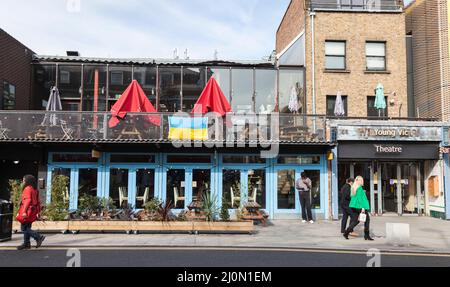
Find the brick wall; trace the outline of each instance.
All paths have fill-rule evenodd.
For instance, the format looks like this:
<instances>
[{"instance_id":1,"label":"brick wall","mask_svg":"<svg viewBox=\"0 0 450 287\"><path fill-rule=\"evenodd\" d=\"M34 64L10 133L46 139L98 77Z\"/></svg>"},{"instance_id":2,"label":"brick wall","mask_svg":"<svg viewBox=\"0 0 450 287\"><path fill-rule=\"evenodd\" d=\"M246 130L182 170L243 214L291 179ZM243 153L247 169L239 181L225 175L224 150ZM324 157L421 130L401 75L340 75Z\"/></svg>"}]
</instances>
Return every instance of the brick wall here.
<instances>
[{"instance_id":1,"label":"brick wall","mask_svg":"<svg viewBox=\"0 0 450 287\"><path fill-rule=\"evenodd\" d=\"M276 35L276 50L277 54L284 50L293 40L304 29L305 21L305 17L306 13L304 9L304 0L291 0L291 1L278 29Z\"/></svg>"},{"instance_id":2,"label":"brick wall","mask_svg":"<svg viewBox=\"0 0 450 287\"><path fill-rule=\"evenodd\" d=\"M16 110L25 110L32 109L33 107L31 96L31 63L33 52L3 30L0 28L0 95L3 95L3 80L8 82L16 87Z\"/></svg>"}]
</instances>

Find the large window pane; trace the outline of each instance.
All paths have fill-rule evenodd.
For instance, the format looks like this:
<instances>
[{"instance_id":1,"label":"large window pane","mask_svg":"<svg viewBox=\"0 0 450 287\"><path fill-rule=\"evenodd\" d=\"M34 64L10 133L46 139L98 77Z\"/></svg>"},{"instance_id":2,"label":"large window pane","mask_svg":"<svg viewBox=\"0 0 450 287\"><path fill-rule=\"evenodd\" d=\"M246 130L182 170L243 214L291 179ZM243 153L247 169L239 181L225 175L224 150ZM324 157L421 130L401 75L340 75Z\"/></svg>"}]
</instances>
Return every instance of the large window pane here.
<instances>
[{"instance_id":1,"label":"large window pane","mask_svg":"<svg viewBox=\"0 0 450 287\"><path fill-rule=\"evenodd\" d=\"M326 55L343 56L345 55L345 42L330 41L326 41L325 44L325 51Z\"/></svg>"},{"instance_id":2,"label":"large window pane","mask_svg":"<svg viewBox=\"0 0 450 287\"><path fill-rule=\"evenodd\" d=\"M158 110L162 112L176 112L181 110L181 95L180 97L181 89L181 67L170 68L160 67L159 70L160 93L159 108Z\"/></svg>"},{"instance_id":3,"label":"large window pane","mask_svg":"<svg viewBox=\"0 0 450 287\"><path fill-rule=\"evenodd\" d=\"M256 70L256 92L255 96L256 104L256 113L269 113L273 112L275 107L276 101L277 70Z\"/></svg>"},{"instance_id":4,"label":"large window pane","mask_svg":"<svg viewBox=\"0 0 450 287\"><path fill-rule=\"evenodd\" d=\"M16 107L16 87L8 82L4 81L3 84L3 100L0 104L0 109L9 110L14 110Z\"/></svg>"},{"instance_id":5,"label":"large window pane","mask_svg":"<svg viewBox=\"0 0 450 287\"><path fill-rule=\"evenodd\" d=\"M155 169L137 169L136 172L136 208L140 209L144 208L146 203L154 198L154 194L155 188L154 184L155 174Z\"/></svg>"},{"instance_id":6,"label":"large window pane","mask_svg":"<svg viewBox=\"0 0 450 287\"><path fill-rule=\"evenodd\" d=\"M97 196L97 169L93 168L88 168L86 169L79 169L78 188L78 206L80 203L79 199L85 195Z\"/></svg>"},{"instance_id":7,"label":"large window pane","mask_svg":"<svg viewBox=\"0 0 450 287\"><path fill-rule=\"evenodd\" d=\"M337 56L326 56L326 69L345 69L345 57Z\"/></svg>"},{"instance_id":8,"label":"large window pane","mask_svg":"<svg viewBox=\"0 0 450 287\"><path fill-rule=\"evenodd\" d=\"M289 103L292 90L295 89L299 103L299 113L304 113L305 111L304 107L305 103L304 98L304 74L303 70L288 70L280 69L279 74L279 113L292 113L289 109Z\"/></svg>"},{"instance_id":9,"label":"large window pane","mask_svg":"<svg viewBox=\"0 0 450 287\"><path fill-rule=\"evenodd\" d=\"M233 112L243 112L247 113L253 111L253 69L232 69L232 104L231 102Z\"/></svg>"},{"instance_id":10,"label":"large window pane","mask_svg":"<svg viewBox=\"0 0 450 287\"><path fill-rule=\"evenodd\" d=\"M106 111L106 84L107 72L106 65L102 66L98 66L84 65L84 72L83 86L84 92L83 91L82 111Z\"/></svg>"},{"instance_id":11,"label":"large window pane","mask_svg":"<svg viewBox=\"0 0 450 287\"><path fill-rule=\"evenodd\" d=\"M320 171L318 170L306 170L305 172L307 177L310 178L312 186L311 189L311 203L312 209L319 209L321 208L320 195Z\"/></svg>"},{"instance_id":12,"label":"large window pane","mask_svg":"<svg viewBox=\"0 0 450 287\"><path fill-rule=\"evenodd\" d=\"M278 178L277 195L277 209L295 209L295 170L279 170L277 174Z\"/></svg>"},{"instance_id":13,"label":"large window pane","mask_svg":"<svg viewBox=\"0 0 450 287\"><path fill-rule=\"evenodd\" d=\"M320 156L279 156L277 161L278 161L279 164L320 164Z\"/></svg>"},{"instance_id":14,"label":"large window pane","mask_svg":"<svg viewBox=\"0 0 450 287\"><path fill-rule=\"evenodd\" d=\"M336 100L337 96L327 96L326 109L326 115L332 117L336 116L335 115L334 111L335 109ZM342 98L345 113L344 116L348 116L348 109L347 100L347 96L341 96Z\"/></svg>"},{"instance_id":15,"label":"large window pane","mask_svg":"<svg viewBox=\"0 0 450 287\"><path fill-rule=\"evenodd\" d=\"M211 171L207 169L200 169L202 170L196 169L198 170L193 170L192 192L192 196L193 200L202 200L203 194L207 193L210 194L211 182Z\"/></svg>"},{"instance_id":16,"label":"large window pane","mask_svg":"<svg viewBox=\"0 0 450 287\"><path fill-rule=\"evenodd\" d=\"M167 180L166 201L167 203L171 202L176 209L184 209L185 205L185 188L186 184L185 179L185 169L171 169L167 171Z\"/></svg>"},{"instance_id":17,"label":"large window pane","mask_svg":"<svg viewBox=\"0 0 450 287\"><path fill-rule=\"evenodd\" d=\"M372 70L385 70L385 58L383 57L367 57L367 69Z\"/></svg>"},{"instance_id":18,"label":"large window pane","mask_svg":"<svg viewBox=\"0 0 450 287\"><path fill-rule=\"evenodd\" d=\"M116 101L122 94L130 84L132 81L132 66L109 66L109 96L108 109L109 111Z\"/></svg>"},{"instance_id":19,"label":"large window pane","mask_svg":"<svg viewBox=\"0 0 450 287\"><path fill-rule=\"evenodd\" d=\"M116 207L123 208L127 207L128 203L129 203L128 198L129 194L128 187L128 173L129 173L128 169L112 168L110 171L110 178L109 197L113 199L114 204Z\"/></svg>"},{"instance_id":20,"label":"large window pane","mask_svg":"<svg viewBox=\"0 0 450 287\"><path fill-rule=\"evenodd\" d=\"M81 72L82 68L81 65L59 65L58 80L58 87L60 94L62 104L64 110L78 110L74 104L80 101L81 93ZM69 103L71 104L66 104L66 102Z\"/></svg>"},{"instance_id":21,"label":"large window pane","mask_svg":"<svg viewBox=\"0 0 450 287\"><path fill-rule=\"evenodd\" d=\"M36 98L37 102L36 104L43 109L47 108L46 107L50 92L51 87L55 86L56 82L56 65L44 65L36 64L32 66L34 70L33 93Z\"/></svg>"},{"instance_id":22,"label":"large window pane","mask_svg":"<svg viewBox=\"0 0 450 287\"><path fill-rule=\"evenodd\" d=\"M210 68L210 73L207 74L212 74L215 78L225 96L228 100L230 103L230 69L228 68Z\"/></svg>"},{"instance_id":23,"label":"large window pane","mask_svg":"<svg viewBox=\"0 0 450 287\"><path fill-rule=\"evenodd\" d=\"M258 203L264 210L266 207L266 199L265 176L265 170L249 170L248 173L248 201L250 202L254 202Z\"/></svg>"},{"instance_id":24,"label":"large window pane","mask_svg":"<svg viewBox=\"0 0 450 287\"><path fill-rule=\"evenodd\" d=\"M145 93L147 97L155 107L156 109L156 94L157 78L157 74L156 67L134 67L134 78L141 86Z\"/></svg>"},{"instance_id":25,"label":"large window pane","mask_svg":"<svg viewBox=\"0 0 450 287\"><path fill-rule=\"evenodd\" d=\"M64 202L68 204L70 199L70 189L71 173L71 169L69 168L56 168L52 170L52 182L58 176L62 176L66 177L67 181L67 184L64 191Z\"/></svg>"},{"instance_id":26,"label":"large window pane","mask_svg":"<svg viewBox=\"0 0 450 287\"><path fill-rule=\"evenodd\" d=\"M375 108L375 96L368 96L367 99L367 116L370 117L376 117L383 116L387 117L388 115L388 105L385 106L387 107L383 110L379 110ZM385 100L387 104L388 102L388 97L385 97Z\"/></svg>"},{"instance_id":27,"label":"large window pane","mask_svg":"<svg viewBox=\"0 0 450 287\"><path fill-rule=\"evenodd\" d=\"M266 163L266 159L259 156L233 156L235 155L228 156L228 155L223 157L223 163L233 163L244 164L255 163L259 163L261 164Z\"/></svg>"},{"instance_id":28,"label":"large window pane","mask_svg":"<svg viewBox=\"0 0 450 287\"><path fill-rule=\"evenodd\" d=\"M385 70L386 68L386 61L385 57L386 51L386 43L382 42L366 42L366 61L367 69L370 70Z\"/></svg>"},{"instance_id":29,"label":"large window pane","mask_svg":"<svg viewBox=\"0 0 450 287\"><path fill-rule=\"evenodd\" d=\"M241 190L240 170L223 170L223 178L222 182L223 188L223 193L222 204L228 206L228 208L239 208L240 204Z\"/></svg>"},{"instance_id":30,"label":"large window pane","mask_svg":"<svg viewBox=\"0 0 450 287\"><path fill-rule=\"evenodd\" d=\"M183 85L182 89L183 93L183 111L190 112L194 106L203 90L206 84L206 71L205 73L206 68L191 68L183 67Z\"/></svg>"}]
</instances>

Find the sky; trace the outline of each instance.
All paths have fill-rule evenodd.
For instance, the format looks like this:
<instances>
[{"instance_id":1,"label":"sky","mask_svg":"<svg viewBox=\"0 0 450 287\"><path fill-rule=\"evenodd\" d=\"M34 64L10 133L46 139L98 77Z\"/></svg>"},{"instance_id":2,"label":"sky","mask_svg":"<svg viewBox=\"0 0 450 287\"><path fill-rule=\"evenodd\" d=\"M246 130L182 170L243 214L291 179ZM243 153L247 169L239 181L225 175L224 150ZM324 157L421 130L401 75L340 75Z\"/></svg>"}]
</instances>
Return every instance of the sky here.
<instances>
[{"instance_id":1,"label":"sky","mask_svg":"<svg viewBox=\"0 0 450 287\"><path fill-rule=\"evenodd\" d=\"M246 59L257 60L268 56L275 48L275 34L279 24L290 1L286 0L1 0L0 27L38 54L45 55L65 55L67 50L79 51L82 56L91 57L140 58L172 58L176 47L180 58L184 58L184 52L187 48L190 59L212 59L217 49L219 59L232 59L239 60Z\"/></svg>"}]
</instances>

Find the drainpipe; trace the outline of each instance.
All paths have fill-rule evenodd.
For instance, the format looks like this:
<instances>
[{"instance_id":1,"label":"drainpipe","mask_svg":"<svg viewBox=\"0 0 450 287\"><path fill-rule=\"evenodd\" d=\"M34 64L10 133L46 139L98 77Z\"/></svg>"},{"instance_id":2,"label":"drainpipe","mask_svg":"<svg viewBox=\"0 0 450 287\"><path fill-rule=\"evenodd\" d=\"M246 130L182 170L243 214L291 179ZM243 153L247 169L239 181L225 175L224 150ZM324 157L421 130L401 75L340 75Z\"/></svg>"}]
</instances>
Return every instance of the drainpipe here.
<instances>
[{"instance_id":1,"label":"drainpipe","mask_svg":"<svg viewBox=\"0 0 450 287\"><path fill-rule=\"evenodd\" d=\"M316 104L315 77L315 31L314 22L316 13L312 11L311 10L309 14L311 18L311 58L312 56L311 63L311 67L312 87L312 114L315 115L316 113ZM316 128L316 124L314 119L313 124L313 131L315 132Z\"/></svg>"}]
</instances>

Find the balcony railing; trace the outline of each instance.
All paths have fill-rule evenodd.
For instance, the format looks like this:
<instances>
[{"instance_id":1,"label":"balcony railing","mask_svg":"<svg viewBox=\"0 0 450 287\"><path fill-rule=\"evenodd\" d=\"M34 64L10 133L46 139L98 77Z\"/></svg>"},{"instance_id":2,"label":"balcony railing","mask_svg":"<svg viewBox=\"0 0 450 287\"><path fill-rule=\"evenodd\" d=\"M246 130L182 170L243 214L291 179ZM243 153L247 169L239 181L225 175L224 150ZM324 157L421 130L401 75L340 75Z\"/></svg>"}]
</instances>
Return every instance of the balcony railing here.
<instances>
[{"instance_id":1,"label":"balcony railing","mask_svg":"<svg viewBox=\"0 0 450 287\"><path fill-rule=\"evenodd\" d=\"M401 11L403 8L403 2L398 0L309 0L306 5L312 10L319 10L342 11L362 11L360 12L368 11Z\"/></svg>"},{"instance_id":2,"label":"balcony railing","mask_svg":"<svg viewBox=\"0 0 450 287\"><path fill-rule=\"evenodd\" d=\"M111 113L77 112L14 111L0 111L0 142L119 142L170 142L175 140L170 135L169 117L183 117L188 118L200 116L198 115L163 113L130 113L115 127L109 128L108 122L111 118ZM232 142L257 143L271 142L292 143L327 142L326 117L321 115L271 114L239 114L229 113L223 118L206 115L208 119L208 138L201 140L207 142L218 142L227 143Z\"/></svg>"}]
</instances>

